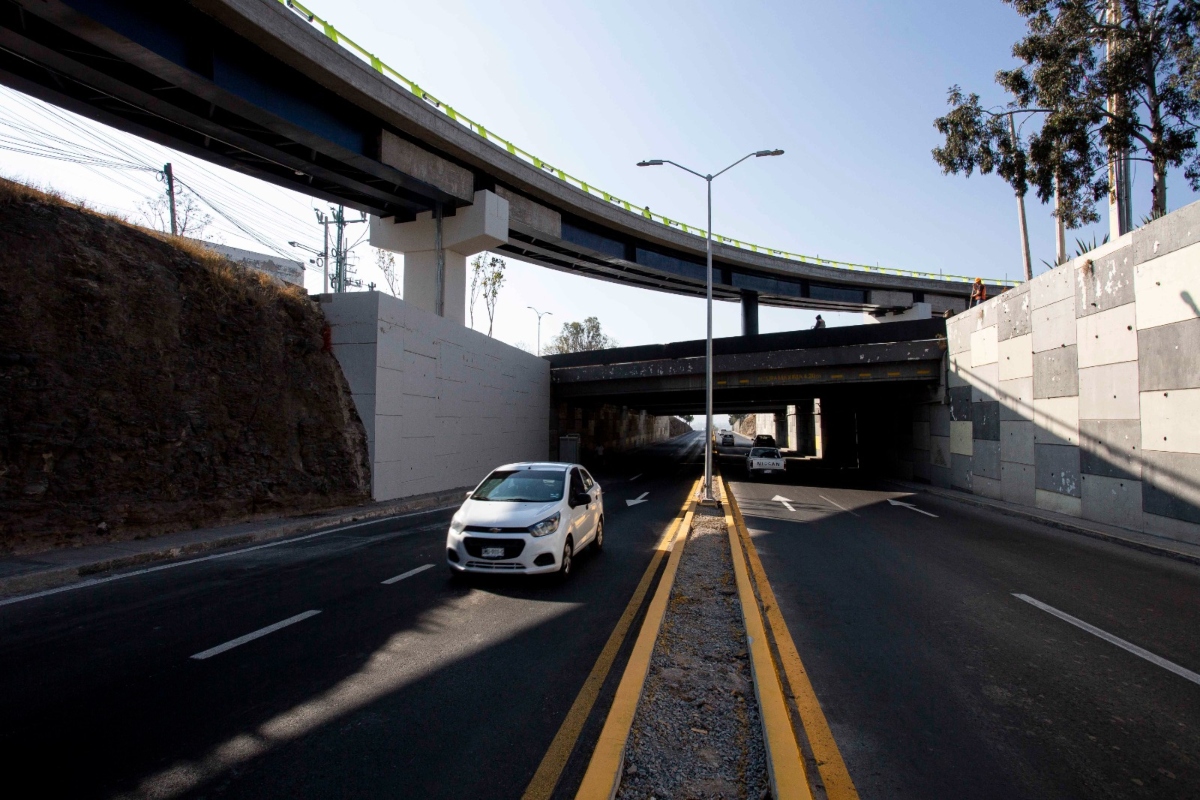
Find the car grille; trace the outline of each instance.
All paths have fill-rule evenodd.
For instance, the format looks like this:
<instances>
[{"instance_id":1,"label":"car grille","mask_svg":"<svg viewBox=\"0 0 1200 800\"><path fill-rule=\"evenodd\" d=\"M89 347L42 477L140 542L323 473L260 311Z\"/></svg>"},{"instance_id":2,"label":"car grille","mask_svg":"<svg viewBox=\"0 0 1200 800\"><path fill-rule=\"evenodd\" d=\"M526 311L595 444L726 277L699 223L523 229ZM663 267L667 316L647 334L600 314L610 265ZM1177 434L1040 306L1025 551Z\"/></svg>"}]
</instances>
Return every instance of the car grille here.
<instances>
[{"instance_id":1,"label":"car grille","mask_svg":"<svg viewBox=\"0 0 1200 800\"><path fill-rule=\"evenodd\" d=\"M471 568L505 571L516 571L525 570L525 565L518 563L498 563L479 561L467 561L464 567Z\"/></svg>"},{"instance_id":2,"label":"car grille","mask_svg":"<svg viewBox=\"0 0 1200 800\"><path fill-rule=\"evenodd\" d=\"M464 529L465 532L490 533L528 533L528 529L524 527L493 527L468 525Z\"/></svg>"},{"instance_id":3,"label":"car grille","mask_svg":"<svg viewBox=\"0 0 1200 800\"><path fill-rule=\"evenodd\" d=\"M520 556L525 545L525 541L521 539L466 537L463 541L463 545L470 556L477 558L483 558L483 547L503 547L504 551L503 559L511 559Z\"/></svg>"}]
</instances>

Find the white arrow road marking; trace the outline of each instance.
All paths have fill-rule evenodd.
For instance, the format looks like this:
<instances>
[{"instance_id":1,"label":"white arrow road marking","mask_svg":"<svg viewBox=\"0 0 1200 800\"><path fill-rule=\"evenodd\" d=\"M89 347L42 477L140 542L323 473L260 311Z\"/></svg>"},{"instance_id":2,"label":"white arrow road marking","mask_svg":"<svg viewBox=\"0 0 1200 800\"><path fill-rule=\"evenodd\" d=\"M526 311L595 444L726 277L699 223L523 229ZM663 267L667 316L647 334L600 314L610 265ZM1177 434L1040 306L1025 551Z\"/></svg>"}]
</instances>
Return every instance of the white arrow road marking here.
<instances>
[{"instance_id":1,"label":"white arrow road marking","mask_svg":"<svg viewBox=\"0 0 1200 800\"><path fill-rule=\"evenodd\" d=\"M795 510L791 503L790 499L783 497L779 495L774 496L771 501L776 501L780 502L790 511L794 512Z\"/></svg>"},{"instance_id":2,"label":"white arrow road marking","mask_svg":"<svg viewBox=\"0 0 1200 800\"><path fill-rule=\"evenodd\" d=\"M1199 685L1200 685L1200 675L1135 645L1024 594L1014 593L1013 596L1127 651Z\"/></svg>"},{"instance_id":3,"label":"white arrow road marking","mask_svg":"<svg viewBox=\"0 0 1200 800\"><path fill-rule=\"evenodd\" d=\"M204 660L244 644L321 613L321 610L310 610L252 632L191 656L192 659Z\"/></svg>"},{"instance_id":4,"label":"white arrow road marking","mask_svg":"<svg viewBox=\"0 0 1200 800\"><path fill-rule=\"evenodd\" d=\"M626 499L627 506L633 506L642 503L647 502L648 492L645 492L636 499Z\"/></svg>"},{"instance_id":5,"label":"white arrow road marking","mask_svg":"<svg viewBox=\"0 0 1200 800\"><path fill-rule=\"evenodd\" d=\"M938 515L925 511L911 504L888 498L889 505L897 506L901 506L931 517L937 518Z\"/></svg>"}]
</instances>

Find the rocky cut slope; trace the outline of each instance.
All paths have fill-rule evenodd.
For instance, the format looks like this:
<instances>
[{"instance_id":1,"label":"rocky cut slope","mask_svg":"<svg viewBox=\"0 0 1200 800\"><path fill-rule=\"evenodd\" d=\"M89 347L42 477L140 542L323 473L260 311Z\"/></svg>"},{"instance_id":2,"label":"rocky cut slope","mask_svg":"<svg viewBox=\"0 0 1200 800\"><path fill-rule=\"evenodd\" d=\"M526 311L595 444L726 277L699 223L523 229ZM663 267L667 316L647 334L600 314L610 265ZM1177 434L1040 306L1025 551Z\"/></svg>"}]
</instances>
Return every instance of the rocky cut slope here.
<instances>
[{"instance_id":1,"label":"rocky cut slope","mask_svg":"<svg viewBox=\"0 0 1200 800\"><path fill-rule=\"evenodd\" d=\"M286 289L187 242L163 237L15 183L0 180L0 318L5 332L0 337L0 552L30 552L58 546L141 536L216 522L358 502L368 498L370 481L366 437L341 370L326 346L322 313L300 289Z\"/></svg>"}]
</instances>

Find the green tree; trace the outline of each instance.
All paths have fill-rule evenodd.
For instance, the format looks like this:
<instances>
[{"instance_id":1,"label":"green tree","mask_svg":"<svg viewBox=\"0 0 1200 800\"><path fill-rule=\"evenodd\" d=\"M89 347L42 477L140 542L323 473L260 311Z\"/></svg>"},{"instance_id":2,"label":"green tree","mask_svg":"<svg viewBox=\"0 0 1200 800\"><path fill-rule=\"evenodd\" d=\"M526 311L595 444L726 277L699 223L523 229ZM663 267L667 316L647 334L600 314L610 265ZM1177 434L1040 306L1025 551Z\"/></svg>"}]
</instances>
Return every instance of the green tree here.
<instances>
[{"instance_id":1,"label":"green tree","mask_svg":"<svg viewBox=\"0 0 1200 800\"><path fill-rule=\"evenodd\" d=\"M1013 55L1024 63L1015 69L999 71L996 80L1014 96L1018 105L1048 108L1042 129L1032 139L1029 146L1030 180L1044 201L1052 195L1057 180L1063 200L1062 212L1070 227L1097 220L1093 204L1111 190L1107 165L1123 156L1150 164L1152 174L1151 201L1152 217L1167 213L1167 170L1186 165L1186 175L1193 189L1200 190L1200 157L1197 153L1196 124L1200 114L1200 94L1197 90L1197 40L1200 33L1200 0L1004 0L1026 19L1027 35L1013 46Z\"/></svg>"},{"instance_id":2,"label":"green tree","mask_svg":"<svg viewBox=\"0 0 1200 800\"><path fill-rule=\"evenodd\" d=\"M472 270L472 278L469 301L470 328L474 329L474 308L480 297L484 300L489 319L488 335L491 336L497 299L499 292L505 281L506 261L496 256L484 252L474 257L471 262Z\"/></svg>"},{"instance_id":3,"label":"green tree","mask_svg":"<svg viewBox=\"0 0 1200 800\"><path fill-rule=\"evenodd\" d=\"M601 324L597 317L587 317L583 322L572 322L564 323L559 334L555 335L543 349L543 354L558 354L598 350L618 347L618 342L602 332Z\"/></svg>"}]
</instances>

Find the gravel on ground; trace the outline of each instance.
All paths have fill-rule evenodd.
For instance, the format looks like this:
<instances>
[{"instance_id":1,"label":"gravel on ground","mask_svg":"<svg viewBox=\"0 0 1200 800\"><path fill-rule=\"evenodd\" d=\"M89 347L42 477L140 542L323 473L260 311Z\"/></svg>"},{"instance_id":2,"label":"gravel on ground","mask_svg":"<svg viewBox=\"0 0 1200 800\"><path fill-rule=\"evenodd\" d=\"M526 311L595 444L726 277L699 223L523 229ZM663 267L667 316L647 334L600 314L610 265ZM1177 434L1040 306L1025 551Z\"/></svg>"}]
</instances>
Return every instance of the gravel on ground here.
<instances>
[{"instance_id":1,"label":"gravel on ground","mask_svg":"<svg viewBox=\"0 0 1200 800\"><path fill-rule=\"evenodd\" d=\"M698 509L682 556L664 620L653 654L649 671L630 737L618 799L696 800L712 798L760 800L769 796L765 750L724 518Z\"/></svg>"}]
</instances>

